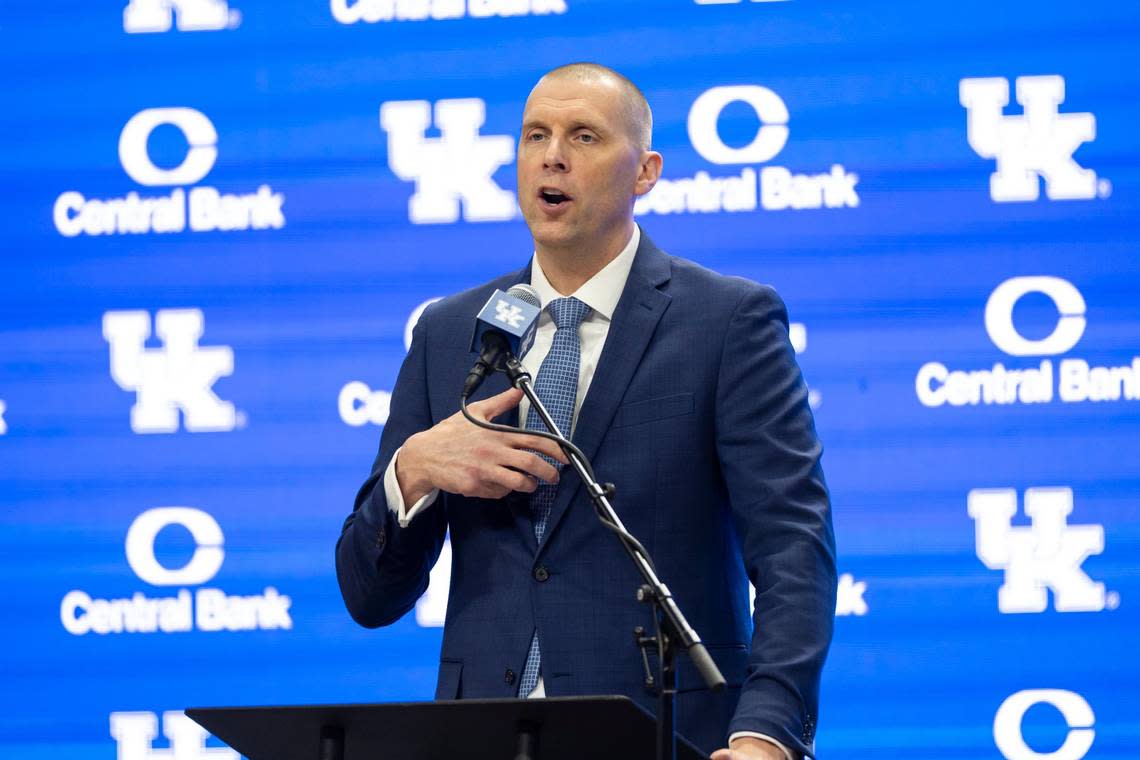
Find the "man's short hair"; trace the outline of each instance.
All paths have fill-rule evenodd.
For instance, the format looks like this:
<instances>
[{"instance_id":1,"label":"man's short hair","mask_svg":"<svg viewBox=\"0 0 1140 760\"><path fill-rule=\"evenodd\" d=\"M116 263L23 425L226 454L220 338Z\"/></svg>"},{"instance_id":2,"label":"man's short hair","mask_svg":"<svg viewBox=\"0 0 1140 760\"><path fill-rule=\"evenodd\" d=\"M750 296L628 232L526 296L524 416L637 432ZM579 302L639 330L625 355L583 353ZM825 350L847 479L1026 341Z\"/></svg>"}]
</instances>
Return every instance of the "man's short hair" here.
<instances>
[{"instance_id":1,"label":"man's short hair","mask_svg":"<svg viewBox=\"0 0 1140 760\"><path fill-rule=\"evenodd\" d=\"M578 62L560 66L547 72L542 78L570 78L580 81L613 80L624 93L625 118L631 138L644 150L650 150L652 138L652 113L645 95L633 82L623 75L607 66L590 62Z\"/></svg>"}]
</instances>

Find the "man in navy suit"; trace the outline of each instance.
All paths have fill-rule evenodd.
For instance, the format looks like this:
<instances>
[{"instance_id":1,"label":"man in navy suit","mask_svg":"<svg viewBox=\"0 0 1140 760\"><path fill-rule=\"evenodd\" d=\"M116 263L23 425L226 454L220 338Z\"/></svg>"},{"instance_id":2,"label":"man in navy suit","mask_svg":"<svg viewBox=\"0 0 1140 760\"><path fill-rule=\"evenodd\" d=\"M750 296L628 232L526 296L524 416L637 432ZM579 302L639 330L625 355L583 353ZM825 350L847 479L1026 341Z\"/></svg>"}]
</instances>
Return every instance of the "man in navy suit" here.
<instances>
[{"instance_id":1,"label":"man in navy suit","mask_svg":"<svg viewBox=\"0 0 1140 760\"><path fill-rule=\"evenodd\" d=\"M453 546L452 575L436 695L439 699L623 693L653 710L632 629L649 623L649 610L633 598L641 579L615 538L601 526L578 479L556 446L543 438L482 430L457 413L460 389L474 359L468 347L474 317L494 289L527 282L537 289L544 308L533 350L523 359L546 405L563 412L566 425L602 480L616 481L615 509L640 541L730 684L721 693L706 692L687 658L679 658L678 731L718 759L812 757L820 675L832 633L836 580L830 509L807 392L790 346L785 308L773 289L720 275L660 251L633 221L634 200L652 189L661 172L661 156L650 149L651 115L641 91L614 71L589 63L556 68L540 80L527 100L518 151L518 200L535 242L535 256L525 268L432 305L422 315L397 381L378 456L337 544L337 575L348 610L360 624L371 627L391 624L411 609L425 589L448 528ZM469 408L483 419L537 428L524 400L500 375L489 379ZM756 587L755 614L748 611L748 580Z\"/></svg>"}]
</instances>

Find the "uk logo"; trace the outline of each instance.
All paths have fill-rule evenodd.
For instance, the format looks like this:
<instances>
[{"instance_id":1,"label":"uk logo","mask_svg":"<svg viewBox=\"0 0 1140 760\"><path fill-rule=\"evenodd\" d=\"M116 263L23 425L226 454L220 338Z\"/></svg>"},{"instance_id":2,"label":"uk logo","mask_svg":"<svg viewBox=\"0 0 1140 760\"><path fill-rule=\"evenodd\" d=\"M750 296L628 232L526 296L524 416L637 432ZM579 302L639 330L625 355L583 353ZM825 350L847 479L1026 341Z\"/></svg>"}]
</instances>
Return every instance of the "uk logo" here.
<instances>
[{"instance_id":1,"label":"uk logo","mask_svg":"<svg viewBox=\"0 0 1140 760\"><path fill-rule=\"evenodd\" d=\"M1040 193L1040 179L1044 179L1046 196L1051 200L1090 199L1108 194L1110 187L1104 179L1099 182L1095 172L1079 165L1072 155L1083 144L1096 138L1096 120L1092 113L1060 113L1059 106L1065 99L1065 80L1059 75L1017 77L1016 82L1016 99L1023 109L1023 115L1005 115L1002 110L1009 104L1009 82L1003 78L967 78L960 82L958 98L967 111L967 140L979 157L996 160L996 171L990 176L990 195L995 202L1037 201Z\"/></svg>"},{"instance_id":2,"label":"uk logo","mask_svg":"<svg viewBox=\"0 0 1140 760\"><path fill-rule=\"evenodd\" d=\"M123 13L123 28L126 33L156 33L169 31L175 25L179 31L210 31L234 28L240 24L241 18L240 12L230 9L226 0L130 0Z\"/></svg>"},{"instance_id":3,"label":"uk logo","mask_svg":"<svg viewBox=\"0 0 1140 760\"><path fill-rule=\"evenodd\" d=\"M1070 488L1030 488L1024 492L1024 511L1031 521L1031 526L1013 526L1012 522L1017 510L1017 492L1012 489L974 489L968 495L968 514L975 520L977 557L991 570L1005 570L1004 582L998 593L998 606L1001 613L1038 613L1047 610L1050 591L1057 612L1100 611L1120 604L1116 594L1106 594L1104 583L1095 582L1081 569L1085 559L1103 552L1105 545L1104 527L1100 525L1071 525L1066 521L1073 510L1073 494Z\"/></svg>"},{"instance_id":4,"label":"uk logo","mask_svg":"<svg viewBox=\"0 0 1140 760\"><path fill-rule=\"evenodd\" d=\"M501 300L496 303L495 310L495 320L516 329L521 327L525 318L521 309L517 306Z\"/></svg>"},{"instance_id":5,"label":"uk logo","mask_svg":"<svg viewBox=\"0 0 1140 760\"><path fill-rule=\"evenodd\" d=\"M433 105L426 101L396 101L383 103L380 109L380 125L387 134L388 164L393 173L402 180L415 183L415 191L409 201L409 220L415 224L456 223L460 217L469 222L500 221L513 219L517 210L514 195L500 187L493 178L496 171L514 161L514 139L508 135L480 135L486 117L484 100L476 99L439 100L434 106L434 125L440 132L440 137L426 137L427 130L432 126Z\"/></svg>"},{"instance_id":6,"label":"uk logo","mask_svg":"<svg viewBox=\"0 0 1140 760\"><path fill-rule=\"evenodd\" d=\"M124 390L137 392L137 399L131 411L131 429L137 433L173 433L180 429L180 416L186 430L191 432L230 431L237 426L237 415L232 403L221 400L211 389L217 380L232 374L234 366L233 350L227 346L200 347L199 341L204 331L204 314L198 309L158 310L154 322L156 331L163 344L161 349L145 349L145 343L151 332L151 318L147 311L125 311L107 312L103 319L103 335L110 345L110 369L112 378Z\"/></svg>"},{"instance_id":7,"label":"uk logo","mask_svg":"<svg viewBox=\"0 0 1140 760\"><path fill-rule=\"evenodd\" d=\"M162 716L163 733L170 743L170 749L153 749L153 742L158 733L158 718L153 712L113 712L110 716L110 735L117 741L117 760L239 760L239 754L230 748L206 748L208 732L186 715L178 711L165 711Z\"/></svg>"}]
</instances>

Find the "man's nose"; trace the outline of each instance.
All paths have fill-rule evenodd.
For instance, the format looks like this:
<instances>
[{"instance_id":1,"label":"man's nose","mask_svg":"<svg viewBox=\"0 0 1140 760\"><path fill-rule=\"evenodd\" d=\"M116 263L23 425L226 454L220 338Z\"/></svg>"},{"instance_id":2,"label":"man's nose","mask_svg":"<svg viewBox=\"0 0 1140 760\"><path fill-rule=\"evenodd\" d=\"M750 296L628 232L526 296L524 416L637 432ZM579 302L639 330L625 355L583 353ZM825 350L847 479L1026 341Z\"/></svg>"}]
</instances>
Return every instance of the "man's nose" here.
<instances>
[{"instance_id":1,"label":"man's nose","mask_svg":"<svg viewBox=\"0 0 1140 760\"><path fill-rule=\"evenodd\" d=\"M564 142L558 138L553 138L547 143L547 147L544 157L544 168L551 170L564 172L569 168L564 149Z\"/></svg>"}]
</instances>

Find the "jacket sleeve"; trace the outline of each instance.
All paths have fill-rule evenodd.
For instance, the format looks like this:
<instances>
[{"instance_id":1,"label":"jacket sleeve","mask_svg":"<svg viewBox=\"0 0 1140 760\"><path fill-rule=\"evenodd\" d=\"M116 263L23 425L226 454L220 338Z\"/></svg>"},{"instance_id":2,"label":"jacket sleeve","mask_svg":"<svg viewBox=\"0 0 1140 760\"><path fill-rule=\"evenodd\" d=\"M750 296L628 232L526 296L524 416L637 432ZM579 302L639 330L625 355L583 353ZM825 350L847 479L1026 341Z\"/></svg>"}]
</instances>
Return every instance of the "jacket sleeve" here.
<instances>
[{"instance_id":1,"label":"jacket sleeve","mask_svg":"<svg viewBox=\"0 0 1140 760\"><path fill-rule=\"evenodd\" d=\"M392 624L411 609L427 587L430 571L439 556L446 530L446 512L442 497L405 527L400 526L385 497L384 474L393 456L408 437L432 426L427 383L427 323L431 310L429 306L414 329L412 344L399 373L391 400L390 415L382 433L380 447L370 475L357 494L352 512L345 521L336 546L336 566L339 586L348 611L357 623L369 628Z\"/></svg>"},{"instance_id":2,"label":"jacket sleeve","mask_svg":"<svg viewBox=\"0 0 1140 760\"><path fill-rule=\"evenodd\" d=\"M728 732L757 732L774 738L798 754L813 758L821 672L832 637L836 596L835 547L829 498L820 463L822 451L808 401L808 392L791 348L785 305L772 289L751 284L737 305L727 329L718 382L716 408L717 446L735 527L748 576L756 590L752 646L737 708Z\"/></svg>"}]
</instances>

